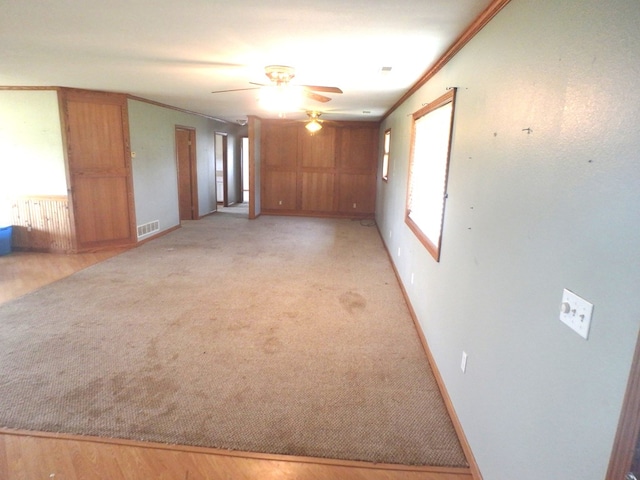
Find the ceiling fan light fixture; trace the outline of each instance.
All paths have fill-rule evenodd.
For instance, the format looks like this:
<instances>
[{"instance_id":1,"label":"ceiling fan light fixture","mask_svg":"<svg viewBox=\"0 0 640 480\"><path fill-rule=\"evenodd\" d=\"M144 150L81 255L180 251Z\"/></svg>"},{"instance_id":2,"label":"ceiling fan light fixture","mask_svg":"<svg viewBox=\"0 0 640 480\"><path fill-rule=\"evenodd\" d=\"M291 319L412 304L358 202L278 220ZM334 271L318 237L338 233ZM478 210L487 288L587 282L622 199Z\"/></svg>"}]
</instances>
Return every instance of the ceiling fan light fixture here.
<instances>
[{"instance_id":1,"label":"ceiling fan light fixture","mask_svg":"<svg viewBox=\"0 0 640 480\"><path fill-rule=\"evenodd\" d=\"M286 84L290 82L295 76L295 70L293 67L281 65L270 65L265 67L265 73L268 78L273 82L278 85L282 84Z\"/></svg>"},{"instance_id":2,"label":"ceiling fan light fixture","mask_svg":"<svg viewBox=\"0 0 640 480\"><path fill-rule=\"evenodd\" d=\"M260 88L259 97L259 102L264 109L281 114L289 112L293 112L299 110L303 100L303 90L297 87L286 85L277 85L273 86L265 86Z\"/></svg>"},{"instance_id":3,"label":"ceiling fan light fixture","mask_svg":"<svg viewBox=\"0 0 640 480\"><path fill-rule=\"evenodd\" d=\"M322 129L322 126L320 122L316 119L312 119L312 120L308 122L305 126L305 127L311 134L315 133Z\"/></svg>"}]
</instances>

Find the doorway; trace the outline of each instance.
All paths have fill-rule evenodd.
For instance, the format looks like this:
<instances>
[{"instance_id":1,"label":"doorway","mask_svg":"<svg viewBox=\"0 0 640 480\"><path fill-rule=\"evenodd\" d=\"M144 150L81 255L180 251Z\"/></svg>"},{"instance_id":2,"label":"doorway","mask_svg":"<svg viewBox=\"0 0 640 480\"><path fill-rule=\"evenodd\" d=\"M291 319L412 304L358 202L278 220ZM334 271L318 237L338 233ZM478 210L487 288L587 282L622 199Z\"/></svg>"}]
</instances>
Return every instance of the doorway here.
<instances>
[{"instance_id":1,"label":"doorway","mask_svg":"<svg viewBox=\"0 0 640 480\"><path fill-rule=\"evenodd\" d=\"M218 205L227 206L229 205L228 196L227 171L227 138L226 134L215 132L215 161L216 183L216 197Z\"/></svg>"},{"instance_id":2,"label":"doorway","mask_svg":"<svg viewBox=\"0 0 640 480\"><path fill-rule=\"evenodd\" d=\"M606 480L640 480L640 337L639 337L631 367L624 401L608 470Z\"/></svg>"},{"instance_id":3,"label":"doorway","mask_svg":"<svg viewBox=\"0 0 640 480\"><path fill-rule=\"evenodd\" d=\"M249 203L249 137L242 137L241 151L242 163L242 203Z\"/></svg>"},{"instance_id":4,"label":"doorway","mask_svg":"<svg viewBox=\"0 0 640 480\"><path fill-rule=\"evenodd\" d=\"M195 143L196 139L195 130L183 127L176 127L175 133L176 143L176 151L178 179L179 213L180 221L185 220L193 220L198 219L197 173L196 160L196 147Z\"/></svg>"}]
</instances>

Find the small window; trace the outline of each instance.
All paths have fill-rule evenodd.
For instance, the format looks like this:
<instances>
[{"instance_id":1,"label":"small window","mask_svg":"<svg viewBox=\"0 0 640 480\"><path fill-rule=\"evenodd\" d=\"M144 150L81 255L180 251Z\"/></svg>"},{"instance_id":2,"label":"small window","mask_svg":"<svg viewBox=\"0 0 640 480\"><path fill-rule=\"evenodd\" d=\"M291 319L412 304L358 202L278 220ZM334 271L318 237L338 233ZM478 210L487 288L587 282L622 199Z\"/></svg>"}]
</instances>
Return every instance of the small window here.
<instances>
[{"instance_id":1,"label":"small window","mask_svg":"<svg viewBox=\"0 0 640 480\"><path fill-rule=\"evenodd\" d=\"M391 129L389 129L384 132L384 150L383 157L382 174L382 178L384 181L388 181L389 163L390 145Z\"/></svg>"},{"instance_id":2,"label":"small window","mask_svg":"<svg viewBox=\"0 0 640 480\"><path fill-rule=\"evenodd\" d=\"M444 212L453 120L455 89L452 90L413 114L412 145L405 221L435 259L439 262Z\"/></svg>"}]
</instances>

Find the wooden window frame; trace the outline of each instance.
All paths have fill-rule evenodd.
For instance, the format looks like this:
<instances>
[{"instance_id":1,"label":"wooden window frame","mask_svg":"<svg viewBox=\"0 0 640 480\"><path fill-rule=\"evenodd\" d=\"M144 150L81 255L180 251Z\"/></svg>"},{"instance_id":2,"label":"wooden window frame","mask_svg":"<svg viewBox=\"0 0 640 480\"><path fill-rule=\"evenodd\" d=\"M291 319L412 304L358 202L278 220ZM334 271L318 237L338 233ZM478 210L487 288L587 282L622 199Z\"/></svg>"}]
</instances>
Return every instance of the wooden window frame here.
<instances>
[{"instance_id":1,"label":"wooden window frame","mask_svg":"<svg viewBox=\"0 0 640 480\"><path fill-rule=\"evenodd\" d=\"M446 93L417 111L413 114L411 140L411 149L405 215L405 222L408 226L437 262L440 262L440 254L447 194L447 187L453 130L453 126L455 114L455 105L456 89L452 88ZM448 131L448 136L444 169L442 211L439 228L439 234L437 239L430 238L416 222L411 217L411 206L412 196L414 164L416 160L416 122L420 119L442 107L451 103L451 113Z\"/></svg>"}]
</instances>

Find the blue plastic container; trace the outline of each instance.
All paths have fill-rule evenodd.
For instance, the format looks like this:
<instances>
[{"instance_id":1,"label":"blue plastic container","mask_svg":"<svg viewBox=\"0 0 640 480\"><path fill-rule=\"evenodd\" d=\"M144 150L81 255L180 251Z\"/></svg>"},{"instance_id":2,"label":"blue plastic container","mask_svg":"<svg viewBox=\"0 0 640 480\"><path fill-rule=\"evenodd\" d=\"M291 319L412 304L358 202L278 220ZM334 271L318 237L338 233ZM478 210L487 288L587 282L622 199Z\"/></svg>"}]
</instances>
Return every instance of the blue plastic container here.
<instances>
[{"instance_id":1,"label":"blue plastic container","mask_svg":"<svg viewBox=\"0 0 640 480\"><path fill-rule=\"evenodd\" d=\"M0 255L6 255L11 253L11 244L12 230L12 226L5 227L0 227Z\"/></svg>"}]
</instances>

